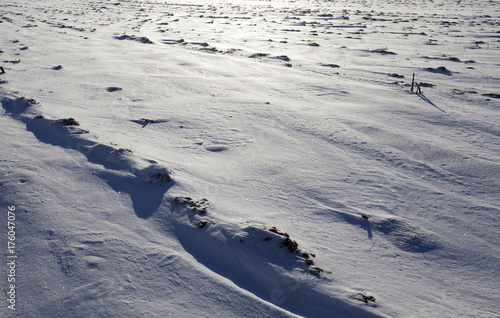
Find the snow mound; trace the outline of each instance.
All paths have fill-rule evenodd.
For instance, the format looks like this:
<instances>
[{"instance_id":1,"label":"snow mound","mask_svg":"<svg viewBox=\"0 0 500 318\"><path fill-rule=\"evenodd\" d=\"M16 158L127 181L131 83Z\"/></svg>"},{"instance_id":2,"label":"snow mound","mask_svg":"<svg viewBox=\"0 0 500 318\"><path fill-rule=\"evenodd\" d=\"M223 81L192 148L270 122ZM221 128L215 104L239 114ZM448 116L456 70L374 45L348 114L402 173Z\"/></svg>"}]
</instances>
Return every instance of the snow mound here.
<instances>
[{"instance_id":1,"label":"snow mound","mask_svg":"<svg viewBox=\"0 0 500 318\"><path fill-rule=\"evenodd\" d=\"M131 173L141 180L148 183L167 183L171 181L171 172L169 168L159 165L156 161L145 159L133 154L132 150L126 149L100 143L84 137L89 131L80 128L78 123L74 118L54 119L49 119L41 115L32 116L30 107L34 104L25 98L18 98L16 99L6 99L2 100L2 105L5 110L16 118L26 123L27 129L33 133L40 141L51 144L63 147L77 150L87 157L90 162L102 165L107 169L118 170L123 170Z\"/></svg>"},{"instance_id":2,"label":"snow mound","mask_svg":"<svg viewBox=\"0 0 500 318\"><path fill-rule=\"evenodd\" d=\"M183 247L199 262L214 272L230 280L237 285L261 298L289 311L301 315L308 315L316 317L379 317L360 306L359 297L347 296L345 291L336 291L342 296L337 296L322 289L321 284L328 279L321 268L315 265L316 254L301 249L298 243L285 233L274 227L268 227L262 224L240 224L220 219L209 211L209 203L207 199L194 200L190 197L177 197L172 200L172 218L164 221L175 226L175 233Z\"/></svg>"},{"instance_id":3,"label":"snow mound","mask_svg":"<svg viewBox=\"0 0 500 318\"><path fill-rule=\"evenodd\" d=\"M369 240L374 238L374 231L381 233L383 237L396 247L406 252L419 253L429 252L444 247L436 233L422 228L406 220L394 216L380 215L376 215L372 216L364 214L356 214L345 212L335 211L336 215L346 222L352 225L356 225L367 231Z\"/></svg>"},{"instance_id":4,"label":"snow mound","mask_svg":"<svg viewBox=\"0 0 500 318\"><path fill-rule=\"evenodd\" d=\"M130 40L140 42L146 44L154 44L151 40L146 37L137 37L134 35L124 35L120 36L116 36L115 38L119 40Z\"/></svg>"},{"instance_id":5,"label":"snow mound","mask_svg":"<svg viewBox=\"0 0 500 318\"><path fill-rule=\"evenodd\" d=\"M118 148L113 145L103 144L88 137L89 131L82 129L77 121L73 118L53 119L46 118L42 115L36 113L33 101L23 98L3 98L2 106L8 114L25 123L28 131L32 132L39 140L45 143L69 149L77 150L86 157L89 162L99 165L104 169L95 172L116 191L129 193L133 202L134 209L138 216L145 218L149 217L160 205L167 190L171 185L171 169L164 166L153 160L146 159L134 154L132 150L124 148ZM154 188L155 185L161 185Z\"/></svg>"},{"instance_id":6,"label":"snow mound","mask_svg":"<svg viewBox=\"0 0 500 318\"><path fill-rule=\"evenodd\" d=\"M407 252L424 253L436 249L441 248L443 244L440 244L436 234L430 231L421 228L399 218L392 217L382 220L373 222L374 229L384 234L387 239L398 248Z\"/></svg>"}]
</instances>

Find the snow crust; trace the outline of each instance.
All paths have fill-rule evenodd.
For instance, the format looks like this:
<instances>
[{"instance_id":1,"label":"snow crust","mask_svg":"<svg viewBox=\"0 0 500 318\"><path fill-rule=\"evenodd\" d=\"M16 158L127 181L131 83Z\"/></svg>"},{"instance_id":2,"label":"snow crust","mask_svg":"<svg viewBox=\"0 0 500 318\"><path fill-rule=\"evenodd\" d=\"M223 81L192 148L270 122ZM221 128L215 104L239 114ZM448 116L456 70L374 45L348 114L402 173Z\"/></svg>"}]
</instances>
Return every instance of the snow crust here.
<instances>
[{"instance_id":1,"label":"snow crust","mask_svg":"<svg viewBox=\"0 0 500 318\"><path fill-rule=\"evenodd\" d=\"M17 0L0 3L0 101L0 195L2 252L0 317L498 317L500 246L500 112L499 43L500 6L492 1L345 1L264 1L184 0L177 2L133 0L107 1ZM16 207L16 254L15 304L8 301L10 291L7 242L9 207Z\"/></svg>"}]
</instances>

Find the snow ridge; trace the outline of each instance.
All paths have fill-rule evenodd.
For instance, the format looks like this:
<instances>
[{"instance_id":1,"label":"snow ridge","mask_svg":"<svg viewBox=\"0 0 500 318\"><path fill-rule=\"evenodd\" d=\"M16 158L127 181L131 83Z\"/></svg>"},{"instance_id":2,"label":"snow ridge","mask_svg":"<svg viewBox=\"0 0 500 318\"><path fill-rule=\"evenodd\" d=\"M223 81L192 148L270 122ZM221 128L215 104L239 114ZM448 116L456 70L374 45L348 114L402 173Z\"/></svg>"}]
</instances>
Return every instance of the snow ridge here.
<instances>
[{"instance_id":1,"label":"snow ridge","mask_svg":"<svg viewBox=\"0 0 500 318\"><path fill-rule=\"evenodd\" d=\"M215 272L229 279L242 288L251 292L263 299L289 311L303 316L322 317L382 317L360 306L364 300L361 294L339 289L324 290L322 286L325 282L336 284L330 277L331 272L322 273L323 269L314 265L316 254L305 251L287 234L273 227L268 227L263 224L253 223L238 224L229 222L214 215L210 212L208 199L193 200L189 197L175 197L171 202L171 216L159 221L160 224L167 222L175 224L175 233L181 244L196 260ZM368 306L376 308L379 304L373 303Z\"/></svg>"},{"instance_id":2,"label":"snow ridge","mask_svg":"<svg viewBox=\"0 0 500 318\"><path fill-rule=\"evenodd\" d=\"M82 129L74 118L49 119L38 113L37 102L23 97L4 97L1 102L6 112L14 118L25 123L27 130L31 132L41 141L48 144L78 151L86 157L89 162L101 166L95 173L103 179L117 192L123 191L130 194L137 216L146 219L152 216L154 212L160 211L153 219L160 225L174 225L176 236L186 251L202 264L214 272L229 279L239 286L264 300L295 314L318 317L382 317L360 306L364 301L369 307L376 308L375 297L343 290L324 290L319 283L323 280L332 281L322 275L323 269L315 265L316 254L302 250L297 242L275 227L268 227L262 224L240 225L223 220L210 213L208 199L194 200L189 197L169 197L164 195L174 182L171 169L159 164L155 160L145 159L135 154L130 150L100 143L89 138L89 131ZM67 276L71 270L71 261L53 246L53 251ZM93 290L103 290L100 282L87 285ZM90 267L99 266L91 262ZM389 233L393 228L386 228Z\"/></svg>"},{"instance_id":3,"label":"snow ridge","mask_svg":"<svg viewBox=\"0 0 500 318\"><path fill-rule=\"evenodd\" d=\"M50 119L36 113L36 101L22 97L18 98L2 98L2 107L15 118L25 123L28 131L32 132L40 141L53 145L76 150L85 156L89 162L102 166L98 173L111 187L118 191L124 191L130 193L133 201L136 214L141 217L147 218L157 209L163 198L164 193L172 186L171 169L159 164L154 160L146 159L134 154L131 150L104 144L87 138L89 131L80 128L78 123L74 118L56 119ZM159 183L157 187L151 186Z\"/></svg>"}]
</instances>

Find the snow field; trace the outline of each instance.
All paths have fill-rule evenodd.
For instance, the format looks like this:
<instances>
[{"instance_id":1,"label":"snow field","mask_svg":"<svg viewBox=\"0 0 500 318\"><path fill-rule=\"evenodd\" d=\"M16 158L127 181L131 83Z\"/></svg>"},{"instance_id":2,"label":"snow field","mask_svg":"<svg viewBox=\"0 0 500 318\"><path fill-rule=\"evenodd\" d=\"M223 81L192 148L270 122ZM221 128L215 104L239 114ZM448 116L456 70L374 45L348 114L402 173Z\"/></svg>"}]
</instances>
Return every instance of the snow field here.
<instances>
[{"instance_id":1,"label":"snow field","mask_svg":"<svg viewBox=\"0 0 500 318\"><path fill-rule=\"evenodd\" d=\"M17 206L20 226L19 312L11 312L3 302L0 309L12 317L126 317L215 317L370 317L496 317L497 302L499 182L498 53L498 7L489 2L389 2L369 1L305 2L257 1L236 3L112 1L71 3L56 1L6 2L0 26L3 35L0 57L6 73L0 75L2 107L1 203ZM413 72L424 93L417 96L409 91Z\"/></svg>"}]
</instances>

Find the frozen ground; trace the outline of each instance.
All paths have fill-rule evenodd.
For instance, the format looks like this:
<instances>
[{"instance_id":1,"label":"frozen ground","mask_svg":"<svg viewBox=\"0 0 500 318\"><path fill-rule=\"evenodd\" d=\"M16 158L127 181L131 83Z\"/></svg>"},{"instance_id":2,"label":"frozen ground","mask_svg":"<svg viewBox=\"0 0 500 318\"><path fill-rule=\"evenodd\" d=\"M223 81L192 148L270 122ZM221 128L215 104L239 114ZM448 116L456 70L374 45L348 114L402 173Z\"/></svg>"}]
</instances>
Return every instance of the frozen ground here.
<instances>
[{"instance_id":1,"label":"frozen ground","mask_svg":"<svg viewBox=\"0 0 500 318\"><path fill-rule=\"evenodd\" d=\"M2 260L0 316L5 317L499 317L500 211L500 5L494 1L258 1L186 0L181 2L21 0L0 3L0 66L1 129L0 183ZM423 94L410 93L413 72ZM17 256L13 275L7 263Z\"/></svg>"}]
</instances>

